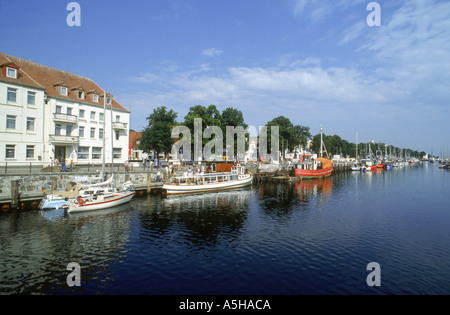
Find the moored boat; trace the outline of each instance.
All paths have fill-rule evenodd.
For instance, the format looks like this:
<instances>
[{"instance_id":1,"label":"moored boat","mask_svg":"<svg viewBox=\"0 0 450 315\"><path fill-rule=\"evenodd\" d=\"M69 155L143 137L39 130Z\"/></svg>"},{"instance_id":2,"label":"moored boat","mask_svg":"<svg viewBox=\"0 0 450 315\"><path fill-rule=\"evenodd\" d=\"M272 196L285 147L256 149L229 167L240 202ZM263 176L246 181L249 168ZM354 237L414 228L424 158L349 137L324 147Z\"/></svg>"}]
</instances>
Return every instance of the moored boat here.
<instances>
[{"instance_id":1,"label":"moored boat","mask_svg":"<svg viewBox=\"0 0 450 315\"><path fill-rule=\"evenodd\" d=\"M109 185L113 182L113 177L110 177L107 181L91 184L85 184L78 182L70 182L65 190L54 191L48 194L45 194L39 205L39 209L44 210L56 209L65 208L69 202L75 200L78 196L87 197L92 194L104 193L113 190ZM45 193L44 188L43 191Z\"/></svg>"},{"instance_id":2,"label":"moored boat","mask_svg":"<svg viewBox=\"0 0 450 315\"><path fill-rule=\"evenodd\" d=\"M182 176L176 176L172 177L170 183L163 185L162 189L167 195L180 194L199 193L222 190L240 188L250 185L252 182L253 178L251 174L245 173L244 166L232 166L230 172L205 173L189 174L185 174Z\"/></svg>"},{"instance_id":3,"label":"moored boat","mask_svg":"<svg viewBox=\"0 0 450 315\"><path fill-rule=\"evenodd\" d=\"M305 156L301 163L296 166L295 171L295 176L300 177L300 179L315 179L324 178L330 176L333 170L333 168L331 160L324 158L319 158L321 157L315 159L311 156Z\"/></svg>"},{"instance_id":4,"label":"moored boat","mask_svg":"<svg viewBox=\"0 0 450 315\"><path fill-rule=\"evenodd\" d=\"M100 210L117 206L124 204L130 201L134 197L134 192L129 190L124 191L112 192L103 194L93 195L87 198L84 198L80 196L74 201L70 202L68 205L67 212L69 213L89 211Z\"/></svg>"},{"instance_id":5,"label":"moored boat","mask_svg":"<svg viewBox=\"0 0 450 315\"><path fill-rule=\"evenodd\" d=\"M295 166L295 170L294 172L295 176L300 178L300 180L307 179L317 179L329 177L333 171L333 166L331 160L323 157L323 152L327 153L323 140L322 126L321 128L321 136L320 153L320 157L316 158L311 154L305 154L301 156L300 163Z\"/></svg>"}]
</instances>

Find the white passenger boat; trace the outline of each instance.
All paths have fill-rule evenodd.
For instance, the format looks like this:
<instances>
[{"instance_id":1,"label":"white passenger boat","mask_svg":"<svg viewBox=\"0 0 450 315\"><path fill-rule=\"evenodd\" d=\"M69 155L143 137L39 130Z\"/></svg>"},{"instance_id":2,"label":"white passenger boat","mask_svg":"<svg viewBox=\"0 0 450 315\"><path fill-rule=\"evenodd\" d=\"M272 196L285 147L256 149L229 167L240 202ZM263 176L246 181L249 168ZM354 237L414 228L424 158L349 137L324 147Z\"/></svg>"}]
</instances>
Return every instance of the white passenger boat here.
<instances>
[{"instance_id":1,"label":"white passenger boat","mask_svg":"<svg viewBox=\"0 0 450 315\"><path fill-rule=\"evenodd\" d=\"M185 174L182 176L176 176L171 178L171 182L163 185L162 189L167 195L176 194L183 194L196 193L238 188L244 187L251 184L253 179L251 174L246 174L244 171L244 167L240 166L233 166L230 172L224 172L200 174Z\"/></svg>"}]
</instances>

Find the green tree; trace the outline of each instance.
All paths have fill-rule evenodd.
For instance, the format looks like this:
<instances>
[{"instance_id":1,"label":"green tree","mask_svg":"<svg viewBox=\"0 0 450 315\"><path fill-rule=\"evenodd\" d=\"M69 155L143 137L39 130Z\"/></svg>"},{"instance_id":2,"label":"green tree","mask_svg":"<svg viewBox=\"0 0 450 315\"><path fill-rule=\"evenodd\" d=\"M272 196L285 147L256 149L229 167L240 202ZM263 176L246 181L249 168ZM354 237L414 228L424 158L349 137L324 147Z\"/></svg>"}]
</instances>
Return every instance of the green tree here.
<instances>
[{"instance_id":1,"label":"green tree","mask_svg":"<svg viewBox=\"0 0 450 315\"><path fill-rule=\"evenodd\" d=\"M172 129L176 124L177 113L172 110L168 110L165 106L155 108L152 114L147 117L148 125L143 131L139 147L144 153L151 153L152 150L156 152L158 157L160 153L164 153L166 157L171 151L174 140L171 136Z\"/></svg>"},{"instance_id":2,"label":"green tree","mask_svg":"<svg viewBox=\"0 0 450 315\"><path fill-rule=\"evenodd\" d=\"M209 126L217 126L222 130L223 141L222 149L226 147L226 127L229 126L235 127L242 126L245 130L248 126L244 121L243 115L241 111L231 107L226 108L221 114L215 105L210 105L207 107L200 105L195 106L191 107L184 119L183 125L189 128L191 135L191 143L194 144L195 134L194 135L195 127L194 122L196 118L200 118L202 123L202 136L205 129ZM202 147L212 139L202 138ZM237 153L237 140L234 144L235 148L233 152ZM248 136L246 142L246 150L248 147ZM217 136L213 133L210 138ZM222 154L222 152L217 152L217 154Z\"/></svg>"},{"instance_id":3,"label":"green tree","mask_svg":"<svg viewBox=\"0 0 450 315\"><path fill-rule=\"evenodd\" d=\"M280 149L282 150L287 148L290 152L299 145L306 146L308 140L311 136L309 127L305 127L300 125L293 125L289 119L283 116L280 116L273 119L266 124L267 128L267 135L268 151L271 147L271 126L279 126L279 141Z\"/></svg>"}]
</instances>

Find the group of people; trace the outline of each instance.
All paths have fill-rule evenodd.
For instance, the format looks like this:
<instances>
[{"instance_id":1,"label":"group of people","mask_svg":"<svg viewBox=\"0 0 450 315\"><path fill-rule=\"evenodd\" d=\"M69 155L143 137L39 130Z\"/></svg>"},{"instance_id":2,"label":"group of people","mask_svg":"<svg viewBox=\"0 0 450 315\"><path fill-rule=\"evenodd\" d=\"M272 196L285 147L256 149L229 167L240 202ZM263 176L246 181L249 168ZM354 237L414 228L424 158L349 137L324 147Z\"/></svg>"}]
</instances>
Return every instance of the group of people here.
<instances>
[{"instance_id":1,"label":"group of people","mask_svg":"<svg viewBox=\"0 0 450 315\"><path fill-rule=\"evenodd\" d=\"M50 159L50 167L62 165L61 166L61 171L65 172L73 169L73 159L70 159L70 161L66 159L62 159L61 164L59 161L55 156L54 160L51 156Z\"/></svg>"}]
</instances>

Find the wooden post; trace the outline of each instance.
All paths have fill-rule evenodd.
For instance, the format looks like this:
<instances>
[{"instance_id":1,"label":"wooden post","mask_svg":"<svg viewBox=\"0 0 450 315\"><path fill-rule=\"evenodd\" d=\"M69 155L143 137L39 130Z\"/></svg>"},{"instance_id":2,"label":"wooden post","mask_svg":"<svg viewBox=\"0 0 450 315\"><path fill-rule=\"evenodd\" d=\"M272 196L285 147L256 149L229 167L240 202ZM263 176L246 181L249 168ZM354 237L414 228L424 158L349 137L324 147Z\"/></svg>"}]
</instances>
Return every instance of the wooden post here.
<instances>
[{"instance_id":1,"label":"wooden post","mask_svg":"<svg viewBox=\"0 0 450 315\"><path fill-rule=\"evenodd\" d=\"M19 202L19 180L12 180L11 183L11 208L13 209L17 209Z\"/></svg>"},{"instance_id":2,"label":"wooden post","mask_svg":"<svg viewBox=\"0 0 450 315\"><path fill-rule=\"evenodd\" d=\"M147 194L150 194L151 190L151 174L150 170L147 174Z\"/></svg>"},{"instance_id":3,"label":"wooden post","mask_svg":"<svg viewBox=\"0 0 450 315\"><path fill-rule=\"evenodd\" d=\"M55 191L57 188L57 178L53 177L55 178L52 178L52 191Z\"/></svg>"}]
</instances>

